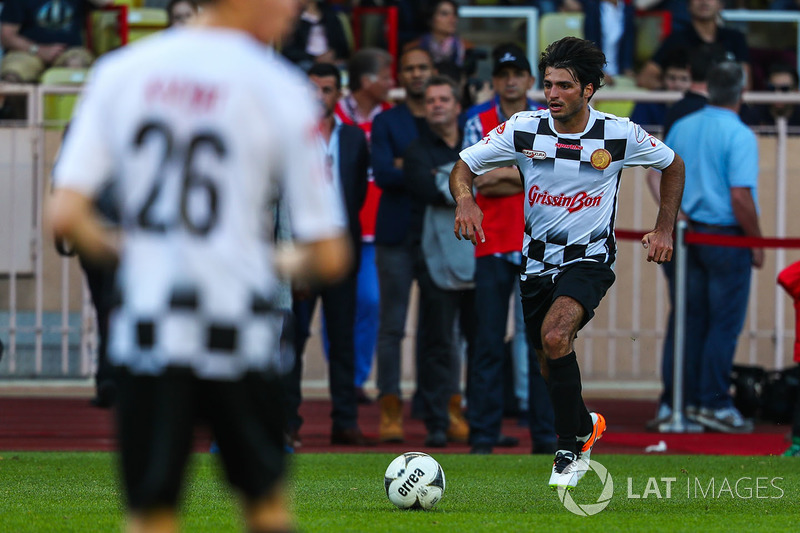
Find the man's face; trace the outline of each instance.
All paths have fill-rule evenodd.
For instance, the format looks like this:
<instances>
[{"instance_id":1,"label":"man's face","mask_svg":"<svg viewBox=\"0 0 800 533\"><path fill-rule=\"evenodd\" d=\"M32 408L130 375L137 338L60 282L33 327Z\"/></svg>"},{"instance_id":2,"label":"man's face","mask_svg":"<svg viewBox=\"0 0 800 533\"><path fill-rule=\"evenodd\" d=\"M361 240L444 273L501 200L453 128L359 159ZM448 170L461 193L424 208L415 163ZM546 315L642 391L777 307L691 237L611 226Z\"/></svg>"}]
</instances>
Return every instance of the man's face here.
<instances>
[{"instance_id":1,"label":"man's face","mask_svg":"<svg viewBox=\"0 0 800 533\"><path fill-rule=\"evenodd\" d=\"M424 85L433 73L433 65L430 56L424 52L419 50L414 50L404 54L401 59L399 78L400 83L411 97L418 98L424 96Z\"/></svg>"},{"instance_id":2,"label":"man's face","mask_svg":"<svg viewBox=\"0 0 800 533\"><path fill-rule=\"evenodd\" d=\"M391 66L387 65L379 71L377 75L371 75L365 76L366 80L366 83L362 83L362 87L370 94L372 98L378 101L383 101L387 100L389 91L394 85L394 81L392 75Z\"/></svg>"},{"instance_id":3,"label":"man's face","mask_svg":"<svg viewBox=\"0 0 800 533\"><path fill-rule=\"evenodd\" d=\"M792 74L785 72L778 72L771 74L768 80L768 89L772 91L787 92L793 92L797 91ZM793 105L784 103L776 103L771 105L772 112L776 115L789 116L793 110Z\"/></svg>"},{"instance_id":4,"label":"man's face","mask_svg":"<svg viewBox=\"0 0 800 533\"><path fill-rule=\"evenodd\" d=\"M425 92L425 114L427 122L432 126L445 126L453 124L457 124L457 119L461 109L460 104L454 96L452 88L448 85L434 85L427 88Z\"/></svg>"},{"instance_id":5,"label":"man's face","mask_svg":"<svg viewBox=\"0 0 800 533\"><path fill-rule=\"evenodd\" d=\"M688 90L691 84L691 80L690 73L688 68L668 67L664 74L664 81L665 89L669 91L675 91L684 92Z\"/></svg>"},{"instance_id":6,"label":"man's face","mask_svg":"<svg viewBox=\"0 0 800 533\"><path fill-rule=\"evenodd\" d=\"M722 9L722 4L721 0L689 0L688 9L692 19L703 21L716 20Z\"/></svg>"},{"instance_id":7,"label":"man's face","mask_svg":"<svg viewBox=\"0 0 800 533\"><path fill-rule=\"evenodd\" d=\"M567 122L583 111L588 103L588 99L593 93L593 87L590 83L583 89L568 69L546 67L543 83L546 101L554 121Z\"/></svg>"},{"instance_id":8,"label":"man's face","mask_svg":"<svg viewBox=\"0 0 800 533\"><path fill-rule=\"evenodd\" d=\"M530 73L515 66L507 66L500 69L492 78L494 88L501 100L514 101L525 98L528 90L533 86L534 78Z\"/></svg>"},{"instance_id":9,"label":"man's face","mask_svg":"<svg viewBox=\"0 0 800 533\"><path fill-rule=\"evenodd\" d=\"M196 12L192 5L188 2L179 2L174 4L169 15L171 26L183 26L189 23L196 14Z\"/></svg>"},{"instance_id":10,"label":"man's face","mask_svg":"<svg viewBox=\"0 0 800 533\"><path fill-rule=\"evenodd\" d=\"M310 79L317 89L316 95L324 110L324 115L326 118L331 116L334 110L336 103L340 97L340 91L336 86L336 79L332 76L319 76L311 75Z\"/></svg>"},{"instance_id":11,"label":"man's face","mask_svg":"<svg viewBox=\"0 0 800 533\"><path fill-rule=\"evenodd\" d=\"M431 21L431 28L434 32L449 35L453 35L457 32L458 15L452 4L448 2L441 2L436 8Z\"/></svg>"}]
</instances>

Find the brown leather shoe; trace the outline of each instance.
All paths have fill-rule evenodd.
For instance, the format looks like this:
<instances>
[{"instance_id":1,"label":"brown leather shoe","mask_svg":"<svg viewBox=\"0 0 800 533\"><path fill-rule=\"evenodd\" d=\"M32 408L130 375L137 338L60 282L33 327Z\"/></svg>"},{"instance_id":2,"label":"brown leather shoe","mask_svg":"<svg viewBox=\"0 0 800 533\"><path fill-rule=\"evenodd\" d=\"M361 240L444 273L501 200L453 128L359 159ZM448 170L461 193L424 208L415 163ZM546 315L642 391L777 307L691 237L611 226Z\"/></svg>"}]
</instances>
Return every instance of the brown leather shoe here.
<instances>
[{"instance_id":1,"label":"brown leather shoe","mask_svg":"<svg viewBox=\"0 0 800 533\"><path fill-rule=\"evenodd\" d=\"M333 430L331 434L331 445L373 446L377 443L375 439L364 435L358 427L357 427L338 430Z\"/></svg>"},{"instance_id":2,"label":"brown leather shoe","mask_svg":"<svg viewBox=\"0 0 800 533\"><path fill-rule=\"evenodd\" d=\"M448 408L449 420L449 426L446 433L448 441L452 442L467 443L469 438L469 426L463 414L461 406L462 398L461 394L453 394L450 399Z\"/></svg>"},{"instance_id":3,"label":"brown leather shoe","mask_svg":"<svg viewBox=\"0 0 800 533\"><path fill-rule=\"evenodd\" d=\"M379 440L382 442L403 442L404 439L402 413L402 403L399 397L393 394L387 394L379 398L380 411L379 434Z\"/></svg>"}]
</instances>

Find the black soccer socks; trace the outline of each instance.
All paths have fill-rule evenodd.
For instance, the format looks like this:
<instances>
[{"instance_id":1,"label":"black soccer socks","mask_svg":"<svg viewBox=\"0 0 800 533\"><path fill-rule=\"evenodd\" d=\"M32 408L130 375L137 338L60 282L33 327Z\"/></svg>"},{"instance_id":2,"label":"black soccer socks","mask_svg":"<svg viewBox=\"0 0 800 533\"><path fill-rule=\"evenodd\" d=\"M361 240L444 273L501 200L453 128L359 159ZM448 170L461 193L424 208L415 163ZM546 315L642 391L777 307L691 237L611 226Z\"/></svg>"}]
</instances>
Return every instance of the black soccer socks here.
<instances>
[{"instance_id":1,"label":"black soccer socks","mask_svg":"<svg viewBox=\"0 0 800 533\"><path fill-rule=\"evenodd\" d=\"M590 434L592 430L592 423L590 415L583 401L581 393L582 390L580 372L574 351L563 357L549 360L549 391L553 405L555 420L555 429L558 436L558 449L571 451L575 453L580 452L576 437Z\"/></svg>"}]
</instances>

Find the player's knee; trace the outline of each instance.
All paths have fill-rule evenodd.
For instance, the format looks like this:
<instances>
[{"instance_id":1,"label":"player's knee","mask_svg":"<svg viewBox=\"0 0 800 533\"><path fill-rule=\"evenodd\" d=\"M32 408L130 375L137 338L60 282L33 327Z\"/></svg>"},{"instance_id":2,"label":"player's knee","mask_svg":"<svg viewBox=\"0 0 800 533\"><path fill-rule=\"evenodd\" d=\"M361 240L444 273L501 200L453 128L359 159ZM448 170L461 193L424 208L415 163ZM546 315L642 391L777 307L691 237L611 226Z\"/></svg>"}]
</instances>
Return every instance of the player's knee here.
<instances>
[{"instance_id":1,"label":"player's knee","mask_svg":"<svg viewBox=\"0 0 800 533\"><path fill-rule=\"evenodd\" d=\"M548 359L553 359L561 357L565 355L569 352L569 333L558 328L552 328L543 332L542 339L543 350Z\"/></svg>"}]
</instances>

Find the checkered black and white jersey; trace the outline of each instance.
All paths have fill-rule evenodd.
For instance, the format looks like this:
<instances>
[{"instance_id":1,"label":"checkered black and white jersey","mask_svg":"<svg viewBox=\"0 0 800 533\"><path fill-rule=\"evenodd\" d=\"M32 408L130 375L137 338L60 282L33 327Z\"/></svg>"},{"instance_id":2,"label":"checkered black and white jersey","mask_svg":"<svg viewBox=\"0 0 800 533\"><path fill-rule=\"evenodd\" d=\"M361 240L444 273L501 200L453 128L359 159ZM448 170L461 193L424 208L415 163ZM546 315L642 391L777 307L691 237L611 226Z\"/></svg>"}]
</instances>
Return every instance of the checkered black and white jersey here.
<instances>
[{"instance_id":1,"label":"checkered black and white jersey","mask_svg":"<svg viewBox=\"0 0 800 533\"><path fill-rule=\"evenodd\" d=\"M459 157L478 175L493 169L516 164L523 174L525 191L525 233L523 244L523 280L530 276L551 274L566 265L580 261L594 261L613 265L616 252L614 230L621 169L638 165L663 169L673 162L674 151L627 119L590 109L590 117L585 131L574 134L557 134L549 110L520 112L496 128L476 144L462 151Z\"/></svg>"},{"instance_id":2,"label":"checkered black and white jersey","mask_svg":"<svg viewBox=\"0 0 800 533\"><path fill-rule=\"evenodd\" d=\"M83 95L54 172L55 186L78 191L92 198L112 176L124 234L118 281L122 302L110 319L110 359L138 374L158 374L168 367L188 368L201 378L236 379L249 370L265 369L276 363L282 318L273 304L278 284L273 265L273 213L270 208L279 196L286 201L294 239L309 242L343 234L345 215L325 167L324 152L317 136L318 107L305 77L268 47L241 33L207 28L172 29L100 59Z\"/></svg>"}]
</instances>

